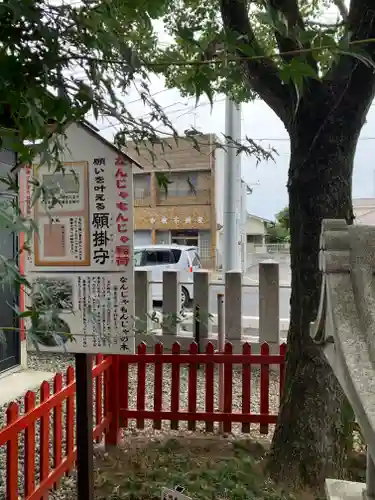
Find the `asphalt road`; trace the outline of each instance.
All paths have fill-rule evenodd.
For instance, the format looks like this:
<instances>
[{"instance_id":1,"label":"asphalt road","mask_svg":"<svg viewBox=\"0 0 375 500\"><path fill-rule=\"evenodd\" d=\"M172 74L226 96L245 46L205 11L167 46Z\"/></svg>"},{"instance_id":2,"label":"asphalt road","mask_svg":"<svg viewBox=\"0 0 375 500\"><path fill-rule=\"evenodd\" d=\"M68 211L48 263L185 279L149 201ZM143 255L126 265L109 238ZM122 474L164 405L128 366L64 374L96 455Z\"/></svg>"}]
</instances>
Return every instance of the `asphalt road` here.
<instances>
[{"instance_id":1,"label":"asphalt road","mask_svg":"<svg viewBox=\"0 0 375 500\"><path fill-rule=\"evenodd\" d=\"M242 304L243 316L259 316L259 292L258 287L252 287L244 286L242 296ZM290 307L289 305L291 288L279 288L279 302L280 318L288 318ZM217 314L217 293L224 293L224 286L210 286L210 314Z\"/></svg>"},{"instance_id":2,"label":"asphalt road","mask_svg":"<svg viewBox=\"0 0 375 500\"><path fill-rule=\"evenodd\" d=\"M242 301L243 316L252 316L259 317L259 291L257 286L243 286ZM279 288L279 314L281 319L288 319L290 307L289 305L291 288ZM224 293L224 286L215 285L210 287L210 303L209 301L210 314L217 314L217 294ZM161 310L161 303L155 303L154 305L157 310Z\"/></svg>"},{"instance_id":3,"label":"asphalt road","mask_svg":"<svg viewBox=\"0 0 375 500\"><path fill-rule=\"evenodd\" d=\"M243 285L242 304L243 316L259 316L259 291L258 286L247 286ZM290 284L291 279L290 270L290 262L288 256L273 254L271 259L279 263L279 278L280 284ZM279 313L281 319L289 319L290 304L289 306L291 289L290 286L288 288L284 287L279 287ZM268 256L264 255L253 255L253 262L249 262L249 266L246 275L247 281L257 283L259 279L259 262L267 260ZM224 285L212 285L210 288L210 314L217 314L217 293L224 293ZM156 308L160 310L160 304L155 304Z\"/></svg>"}]
</instances>

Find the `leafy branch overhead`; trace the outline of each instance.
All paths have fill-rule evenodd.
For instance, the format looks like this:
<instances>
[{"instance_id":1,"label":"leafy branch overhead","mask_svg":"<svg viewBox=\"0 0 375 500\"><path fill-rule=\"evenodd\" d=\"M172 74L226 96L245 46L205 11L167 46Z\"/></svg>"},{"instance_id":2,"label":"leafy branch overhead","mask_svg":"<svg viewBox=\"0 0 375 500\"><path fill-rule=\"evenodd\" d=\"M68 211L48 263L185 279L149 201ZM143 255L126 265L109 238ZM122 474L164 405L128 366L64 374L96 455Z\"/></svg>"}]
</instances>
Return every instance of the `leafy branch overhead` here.
<instances>
[{"instance_id":1,"label":"leafy branch overhead","mask_svg":"<svg viewBox=\"0 0 375 500\"><path fill-rule=\"evenodd\" d=\"M240 102L259 96L279 115L288 129L295 118L301 99L331 79L335 73L346 67L348 76L359 60L363 75L374 68L373 58L375 35L365 28L365 23L356 23L366 9L365 5L358 5L359 1L353 1L348 13L342 0L337 0L333 3L320 1L270 0L259 2L250 2L243 0L216 0L212 2L191 0L173 0L166 7L163 20L167 31L175 41L167 48L159 46L154 58L155 63L165 63L172 61L196 60L207 63L191 67L182 65L159 68L170 86L176 86L188 94L198 96L206 94L211 101L215 93L223 92ZM337 22L331 23L320 22L325 11L332 5L337 7ZM346 83L351 86L354 82L342 82L343 89Z\"/></svg>"}]
</instances>

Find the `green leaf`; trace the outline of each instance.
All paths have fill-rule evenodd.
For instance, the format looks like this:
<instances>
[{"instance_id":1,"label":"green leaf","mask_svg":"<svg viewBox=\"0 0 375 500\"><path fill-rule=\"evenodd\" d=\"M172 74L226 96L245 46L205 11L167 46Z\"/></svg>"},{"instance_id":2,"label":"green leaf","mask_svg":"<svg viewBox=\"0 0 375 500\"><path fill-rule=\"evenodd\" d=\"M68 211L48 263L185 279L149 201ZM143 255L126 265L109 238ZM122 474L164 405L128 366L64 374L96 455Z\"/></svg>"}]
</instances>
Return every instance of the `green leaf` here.
<instances>
[{"instance_id":1,"label":"green leaf","mask_svg":"<svg viewBox=\"0 0 375 500\"><path fill-rule=\"evenodd\" d=\"M168 186L173 183L173 182L169 180L168 175L162 172L156 172L155 175L157 183L160 188L165 191L166 195L168 195Z\"/></svg>"}]
</instances>

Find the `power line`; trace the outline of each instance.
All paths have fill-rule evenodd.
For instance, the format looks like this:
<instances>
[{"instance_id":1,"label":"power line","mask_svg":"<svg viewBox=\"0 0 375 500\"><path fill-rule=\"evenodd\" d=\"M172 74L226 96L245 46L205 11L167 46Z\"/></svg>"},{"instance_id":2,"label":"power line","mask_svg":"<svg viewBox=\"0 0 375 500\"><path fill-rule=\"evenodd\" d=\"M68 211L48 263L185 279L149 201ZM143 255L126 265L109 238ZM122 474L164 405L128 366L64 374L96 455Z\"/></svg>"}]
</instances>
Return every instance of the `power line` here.
<instances>
[{"instance_id":1,"label":"power line","mask_svg":"<svg viewBox=\"0 0 375 500\"><path fill-rule=\"evenodd\" d=\"M122 125L120 124L122 123L113 124L109 122L111 124L98 130L100 130L100 131L109 129L110 128L114 128ZM173 103L162 108L161 108L163 111L168 108L176 105L177 104L184 104L179 101L175 102L177 103ZM152 114L152 111L135 118L138 119L142 119L151 114ZM173 113L181 111L184 108L178 108L180 109L171 111L171 113Z\"/></svg>"},{"instance_id":2,"label":"power line","mask_svg":"<svg viewBox=\"0 0 375 500\"><path fill-rule=\"evenodd\" d=\"M217 58L209 59L197 59L182 61L173 60L169 61L154 62L140 61L140 66L145 66L152 69L173 66L179 67L188 66L195 66L223 64L227 65L228 62L245 61L259 61L279 58L283 56L299 56L327 50L336 51L340 54L340 50L338 46L331 44L318 47L295 49L297 50L275 52L268 54L253 56L234 56L221 59ZM70 60L74 59L84 61L92 61L124 65L124 60L122 59L99 58L88 56L81 56L77 54L70 54ZM355 46L373 43L375 43L375 38L366 38L368 39L353 40L348 42L348 46ZM351 55L347 51L344 55Z\"/></svg>"},{"instance_id":3,"label":"power line","mask_svg":"<svg viewBox=\"0 0 375 500\"><path fill-rule=\"evenodd\" d=\"M205 102L197 105L191 108L185 112L180 115L176 117L176 120L184 116L193 112L196 108L207 106L211 104L210 102ZM101 131L121 126L120 122L117 124L112 124L99 129L99 131ZM162 108L161 108L163 111L169 107L173 106L181 102L179 101L175 103L169 105ZM139 117L138 118L142 119L151 114L153 112L149 112ZM213 104L215 104L221 102L225 100L225 98L223 98L213 102ZM180 109L170 111L170 113L176 113L184 109L182 108L178 108ZM154 129L158 131L158 128ZM188 105L187 102L186 105Z\"/></svg>"},{"instance_id":4,"label":"power line","mask_svg":"<svg viewBox=\"0 0 375 500\"><path fill-rule=\"evenodd\" d=\"M255 141L267 141L284 142L288 142L291 140L288 138L277 138L273 137L275 138L251 138ZM375 140L375 137L367 136L369 137L361 137L357 140ZM245 138L244 140L246 140Z\"/></svg>"}]
</instances>

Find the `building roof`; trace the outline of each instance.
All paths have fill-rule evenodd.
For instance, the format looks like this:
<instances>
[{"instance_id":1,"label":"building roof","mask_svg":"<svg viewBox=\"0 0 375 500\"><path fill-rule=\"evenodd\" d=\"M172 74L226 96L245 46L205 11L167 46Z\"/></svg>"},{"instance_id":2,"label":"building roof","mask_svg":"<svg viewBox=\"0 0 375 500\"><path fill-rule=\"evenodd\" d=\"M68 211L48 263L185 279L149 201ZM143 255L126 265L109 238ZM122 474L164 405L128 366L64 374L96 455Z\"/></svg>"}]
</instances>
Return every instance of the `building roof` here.
<instances>
[{"instance_id":1,"label":"building roof","mask_svg":"<svg viewBox=\"0 0 375 500\"><path fill-rule=\"evenodd\" d=\"M115 145L106 139L99 133L99 129L89 122L84 120L79 123L79 127L80 126L106 146L125 157L127 159L140 168L143 169L142 165L137 161L126 153L120 148Z\"/></svg>"},{"instance_id":2,"label":"building roof","mask_svg":"<svg viewBox=\"0 0 375 500\"><path fill-rule=\"evenodd\" d=\"M248 218L251 218L259 220L265 222L269 223L274 222L270 220L253 214L247 213Z\"/></svg>"},{"instance_id":3,"label":"building roof","mask_svg":"<svg viewBox=\"0 0 375 500\"><path fill-rule=\"evenodd\" d=\"M77 125L84 129L87 132L92 135L95 139L99 140L102 144L116 152L116 153L121 155L135 165L141 169L144 167L137 161L126 153L120 148L106 139L99 133L99 129L89 122L85 120L77 122ZM16 165L12 170L12 172L20 167ZM67 128L73 123L71 123L65 127ZM35 140L35 144L39 143Z\"/></svg>"}]
</instances>

